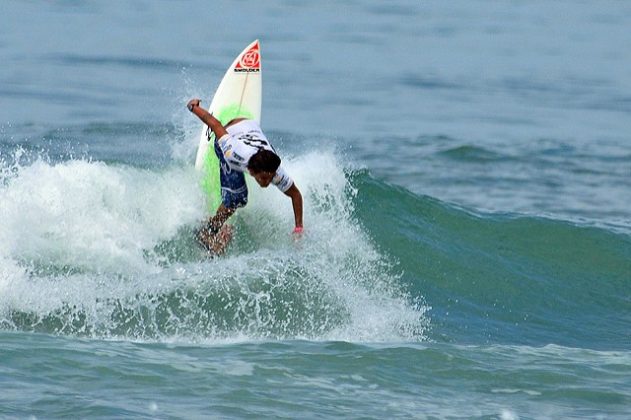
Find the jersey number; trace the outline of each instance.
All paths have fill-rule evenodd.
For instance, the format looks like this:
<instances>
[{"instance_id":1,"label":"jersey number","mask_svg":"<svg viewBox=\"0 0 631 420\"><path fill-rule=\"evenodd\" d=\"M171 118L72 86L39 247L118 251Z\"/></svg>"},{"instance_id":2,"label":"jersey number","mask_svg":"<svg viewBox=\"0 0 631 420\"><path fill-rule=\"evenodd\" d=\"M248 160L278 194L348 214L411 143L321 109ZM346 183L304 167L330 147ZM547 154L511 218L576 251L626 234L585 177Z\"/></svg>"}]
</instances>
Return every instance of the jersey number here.
<instances>
[{"instance_id":1,"label":"jersey number","mask_svg":"<svg viewBox=\"0 0 631 420\"><path fill-rule=\"evenodd\" d=\"M251 134L245 134L240 137L240 138L245 144L255 148L260 149L258 150L264 149L265 146L269 146L269 143L266 141L258 138Z\"/></svg>"}]
</instances>

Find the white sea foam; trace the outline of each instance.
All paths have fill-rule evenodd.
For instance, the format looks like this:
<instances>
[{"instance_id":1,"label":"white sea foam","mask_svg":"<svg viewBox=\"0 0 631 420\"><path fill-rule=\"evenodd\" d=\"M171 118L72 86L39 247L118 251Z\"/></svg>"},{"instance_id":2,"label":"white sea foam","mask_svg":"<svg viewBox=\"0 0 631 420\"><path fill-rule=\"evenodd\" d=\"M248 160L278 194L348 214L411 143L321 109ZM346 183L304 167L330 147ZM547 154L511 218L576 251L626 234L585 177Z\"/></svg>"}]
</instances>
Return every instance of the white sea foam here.
<instances>
[{"instance_id":1,"label":"white sea foam","mask_svg":"<svg viewBox=\"0 0 631 420\"><path fill-rule=\"evenodd\" d=\"M205 216L204 200L197 186L196 174L189 165L175 164L168 168L152 170L80 160L52 164L40 159L5 176L0 191L0 321L6 326L63 333L165 340L175 337L197 340L292 338L359 341L420 340L427 325L424 310L406 296L390 263L380 254L352 215L353 190L333 152L304 155L284 162L305 197L305 236L299 241L292 240L293 214L290 200L274 188L251 187L250 204L235 217L236 239L225 257L208 260L195 245L190 232Z\"/></svg>"}]
</instances>

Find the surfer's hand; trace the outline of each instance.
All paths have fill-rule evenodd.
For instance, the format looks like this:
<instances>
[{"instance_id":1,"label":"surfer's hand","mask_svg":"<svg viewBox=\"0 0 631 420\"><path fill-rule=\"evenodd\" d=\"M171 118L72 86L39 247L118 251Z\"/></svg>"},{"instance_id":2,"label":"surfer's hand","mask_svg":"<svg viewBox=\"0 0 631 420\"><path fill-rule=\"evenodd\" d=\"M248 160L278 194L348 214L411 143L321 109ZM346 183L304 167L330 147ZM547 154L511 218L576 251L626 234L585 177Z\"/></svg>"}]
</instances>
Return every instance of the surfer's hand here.
<instances>
[{"instance_id":1,"label":"surfer's hand","mask_svg":"<svg viewBox=\"0 0 631 420\"><path fill-rule=\"evenodd\" d=\"M192 99L188 102L187 107L190 112L192 112L194 108L194 107L199 106L201 102L201 100L199 99Z\"/></svg>"},{"instance_id":2,"label":"surfer's hand","mask_svg":"<svg viewBox=\"0 0 631 420\"><path fill-rule=\"evenodd\" d=\"M302 226L296 226L292 232L292 236L296 239L302 237L304 230Z\"/></svg>"}]
</instances>

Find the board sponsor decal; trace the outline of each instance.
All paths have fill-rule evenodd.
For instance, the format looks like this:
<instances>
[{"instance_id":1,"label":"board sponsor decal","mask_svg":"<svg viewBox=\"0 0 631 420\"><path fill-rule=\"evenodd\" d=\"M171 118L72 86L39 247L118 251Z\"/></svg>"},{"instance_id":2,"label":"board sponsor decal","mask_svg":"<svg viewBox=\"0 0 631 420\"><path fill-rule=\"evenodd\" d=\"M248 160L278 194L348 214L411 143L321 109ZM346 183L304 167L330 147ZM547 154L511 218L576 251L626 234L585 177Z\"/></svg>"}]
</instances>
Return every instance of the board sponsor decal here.
<instances>
[{"instance_id":1,"label":"board sponsor decal","mask_svg":"<svg viewBox=\"0 0 631 420\"><path fill-rule=\"evenodd\" d=\"M258 42L247 51L241 56L234 69L235 72L260 72L260 57L259 46Z\"/></svg>"}]
</instances>

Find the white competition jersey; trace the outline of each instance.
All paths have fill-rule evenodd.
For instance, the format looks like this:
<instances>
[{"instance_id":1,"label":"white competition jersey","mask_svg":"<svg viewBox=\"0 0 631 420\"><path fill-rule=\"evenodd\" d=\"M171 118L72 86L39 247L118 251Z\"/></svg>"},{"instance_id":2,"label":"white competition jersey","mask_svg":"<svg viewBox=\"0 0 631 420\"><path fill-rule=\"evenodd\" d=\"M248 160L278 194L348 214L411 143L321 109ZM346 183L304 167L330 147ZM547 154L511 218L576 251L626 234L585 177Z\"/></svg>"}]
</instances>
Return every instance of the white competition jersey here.
<instances>
[{"instance_id":1,"label":"white competition jersey","mask_svg":"<svg viewBox=\"0 0 631 420\"><path fill-rule=\"evenodd\" d=\"M243 120L227 128L228 135L225 135L218 140L218 144L223 154L225 160L233 171L247 172L247 165L251 157L260 150L264 149L276 153L274 149L262 131L258 123L253 120ZM271 182L284 193L293 185L293 181L281 166L277 170L275 175Z\"/></svg>"}]
</instances>

